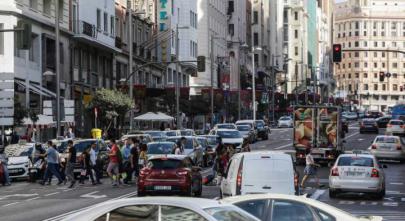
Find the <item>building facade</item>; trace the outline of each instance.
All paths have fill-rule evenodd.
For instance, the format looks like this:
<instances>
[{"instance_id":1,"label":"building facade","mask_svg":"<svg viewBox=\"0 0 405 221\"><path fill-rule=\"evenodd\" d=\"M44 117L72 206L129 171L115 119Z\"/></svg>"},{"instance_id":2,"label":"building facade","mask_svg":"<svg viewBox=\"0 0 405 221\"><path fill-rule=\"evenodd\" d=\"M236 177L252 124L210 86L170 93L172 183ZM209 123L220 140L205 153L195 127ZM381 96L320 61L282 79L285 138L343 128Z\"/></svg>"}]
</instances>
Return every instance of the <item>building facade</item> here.
<instances>
[{"instance_id":1,"label":"building facade","mask_svg":"<svg viewBox=\"0 0 405 221\"><path fill-rule=\"evenodd\" d=\"M335 77L337 81L337 94L345 98L359 109L386 111L400 100L405 99L401 88L405 83L405 58L404 53L392 52L386 50L390 50L405 51L405 17L401 10L405 7L405 2L401 1L364 0L360 1L351 0L346 2L335 4L334 9L335 13L334 18L334 43L342 44L343 55L341 63L335 64L334 68ZM385 75L384 81L380 81L380 74Z\"/></svg>"}]
</instances>

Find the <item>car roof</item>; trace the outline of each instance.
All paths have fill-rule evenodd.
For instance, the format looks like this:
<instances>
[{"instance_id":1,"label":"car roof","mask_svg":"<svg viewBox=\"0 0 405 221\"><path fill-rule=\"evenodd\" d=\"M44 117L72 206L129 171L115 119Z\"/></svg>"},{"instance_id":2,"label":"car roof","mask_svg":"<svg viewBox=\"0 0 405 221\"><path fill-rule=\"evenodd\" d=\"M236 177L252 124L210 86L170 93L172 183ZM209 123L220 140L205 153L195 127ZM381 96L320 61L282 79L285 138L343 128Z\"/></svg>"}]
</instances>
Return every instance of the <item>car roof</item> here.
<instances>
[{"instance_id":1,"label":"car roof","mask_svg":"<svg viewBox=\"0 0 405 221\"><path fill-rule=\"evenodd\" d=\"M219 124L215 124L218 125L234 125L234 123L217 123Z\"/></svg>"},{"instance_id":2,"label":"car roof","mask_svg":"<svg viewBox=\"0 0 405 221\"><path fill-rule=\"evenodd\" d=\"M266 194L250 194L239 196L230 197L220 200L220 202L228 203L233 204L246 201L262 199L275 199L290 200L297 201L299 202L308 204L317 208L319 208L329 213L334 213L338 211L342 214L339 214L346 217L342 217L342 220L360 220L349 213L332 206L314 199L308 198L307 199L306 195L299 196L283 194L268 193Z\"/></svg>"},{"instance_id":3,"label":"car roof","mask_svg":"<svg viewBox=\"0 0 405 221\"><path fill-rule=\"evenodd\" d=\"M397 119L391 119L390 122L394 121L403 122L403 120Z\"/></svg>"},{"instance_id":4,"label":"car roof","mask_svg":"<svg viewBox=\"0 0 405 221\"><path fill-rule=\"evenodd\" d=\"M130 198L113 200L104 202L91 207L78 213L70 215L66 220L82 221L91 219L91 220L95 219L105 213L113 210L117 208L134 205L168 205L172 206L181 207L193 210L198 210L215 207L223 207L228 205L218 201L209 199L198 198L176 197L143 197L139 198Z\"/></svg>"},{"instance_id":5,"label":"car roof","mask_svg":"<svg viewBox=\"0 0 405 221\"><path fill-rule=\"evenodd\" d=\"M188 157L187 155L176 155L172 154L162 155L158 154L160 155L155 155L151 156L148 160L151 160L164 158L178 160L182 160Z\"/></svg>"},{"instance_id":6,"label":"car roof","mask_svg":"<svg viewBox=\"0 0 405 221\"><path fill-rule=\"evenodd\" d=\"M291 159L291 155L287 153L278 151L257 151L253 152L244 152L235 154L234 156L239 158L243 156L243 157L248 158L252 158L265 155L279 156L283 158L284 157L290 159Z\"/></svg>"},{"instance_id":7,"label":"car roof","mask_svg":"<svg viewBox=\"0 0 405 221\"><path fill-rule=\"evenodd\" d=\"M147 144L147 146L157 144L170 144L168 145L176 144L174 142L164 141L160 141L162 142L158 141L156 142L151 142Z\"/></svg>"},{"instance_id":8,"label":"car roof","mask_svg":"<svg viewBox=\"0 0 405 221\"><path fill-rule=\"evenodd\" d=\"M239 130L233 129L216 129L216 131L237 131Z\"/></svg>"},{"instance_id":9,"label":"car roof","mask_svg":"<svg viewBox=\"0 0 405 221\"><path fill-rule=\"evenodd\" d=\"M235 123L237 124L238 123L252 123L255 121L253 120L239 120Z\"/></svg>"},{"instance_id":10,"label":"car roof","mask_svg":"<svg viewBox=\"0 0 405 221\"><path fill-rule=\"evenodd\" d=\"M344 157L361 157L370 158L374 159L375 158L374 155L368 154L363 154L365 153L359 154L352 153L348 154L350 153L347 153L339 155L339 158Z\"/></svg>"},{"instance_id":11,"label":"car roof","mask_svg":"<svg viewBox=\"0 0 405 221\"><path fill-rule=\"evenodd\" d=\"M376 138L383 138L381 137L386 138L395 138L399 139L399 136L387 135L377 135Z\"/></svg>"},{"instance_id":12,"label":"car roof","mask_svg":"<svg viewBox=\"0 0 405 221\"><path fill-rule=\"evenodd\" d=\"M173 137L168 137L167 140L176 139L181 139L183 137L187 139L192 139L196 137L194 136L171 136Z\"/></svg>"},{"instance_id":13,"label":"car roof","mask_svg":"<svg viewBox=\"0 0 405 221\"><path fill-rule=\"evenodd\" d=\"M89 138L91 139L82 139L74 140L74 143L78 143L92 141L103 141L103 139L93 139Z\"/></svg>"}]
</instances>

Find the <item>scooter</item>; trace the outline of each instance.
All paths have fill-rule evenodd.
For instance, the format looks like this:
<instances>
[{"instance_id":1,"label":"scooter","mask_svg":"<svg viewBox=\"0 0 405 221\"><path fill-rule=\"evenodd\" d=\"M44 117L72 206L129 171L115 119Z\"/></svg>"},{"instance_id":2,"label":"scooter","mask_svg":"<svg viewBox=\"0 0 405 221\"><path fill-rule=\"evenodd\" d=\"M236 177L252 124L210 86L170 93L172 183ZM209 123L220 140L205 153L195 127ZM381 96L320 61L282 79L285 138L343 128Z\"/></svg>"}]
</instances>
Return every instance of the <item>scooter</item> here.
<instances>
[{"instance_id":1,"label":"scooter","mask_svg":"<svg viewBox=\"0 0 405 221\"><path fill-rule=\"evenodd\" d=\"M38 159L37 161L33 163L34 162L30 161L29 168L28 167L29 175L29 182L36 182L36 180L41 179L43 179L42 178L44 174L45 168L45 161L42 159Z\"/></svg>"}]
</instances>

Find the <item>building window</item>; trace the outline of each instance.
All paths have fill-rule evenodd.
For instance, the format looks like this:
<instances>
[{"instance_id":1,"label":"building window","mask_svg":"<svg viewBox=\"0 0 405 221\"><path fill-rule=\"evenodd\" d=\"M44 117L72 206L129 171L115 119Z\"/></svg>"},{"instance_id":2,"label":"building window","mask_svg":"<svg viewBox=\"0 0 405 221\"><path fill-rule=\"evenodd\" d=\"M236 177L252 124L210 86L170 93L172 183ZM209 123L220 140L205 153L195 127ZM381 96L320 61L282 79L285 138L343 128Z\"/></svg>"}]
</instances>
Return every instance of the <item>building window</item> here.
<instances>
[{"instance_id":1,"label":"building window","mask_svg":"<svg viewBox=\"0 0 405 221\"><path fill-rule=\"evenodd\" d=\"M113 37L115 34L115 18L116 17L112 16L110 18L110 33Z\"/></svg>"},{"instance_id":2,"label":"building window","mask_svg":"<svg viewBox=\"0 0 405 221\"><path fill-rule=\"evenodd\" d=\"M363 36L367 36L367 31L364 31L363 34Z\"/></svg>"},{"instance_id":3,"label":"building window","mask_svg":"<svg viewBox=\"0 0 405 221\"><path fill-rule=\"evenodd\" d=\"M359 42L357 41L355 41L355 47L359 47Z\"/></svg>"},{"instance_id":4,"label":"building window","mask_svg":"<svg viewBox=\"0 0 405 221\"><path fill-rule=\"evenodd\" d=\"M359 68L359 62L355 62L354 65L355 68Z\"/></svg>"},{"instance_id":5,"label":"building window","mask_svg":"<svg viewBox=\"0 0 405 221\"><path fill-rule=\"evenodd\" d=\"M258 24L258 19L259 15L258 17L258 11L254 11L253 16L253 24Z\"/></svg>"},{"instance_id":6,"label":"building window","mask_svg":"<svg viewBox=\"0 0 405 221\"><path fill-rule=\"evenodd\" d=\"M383 30L381 33L381 36L385 37L383 36L385 36L385 32Z\"/></svg>"},{"instance_id":7,"label":"building window","mask_svg":"<svg viewBox=\"0 0 405 221\"><path fill-rule=\"evenodd\" d=\"M393 78L397 78L398 76L398 74L397 73L393 73L392 76Z\"/></svg>"},{"instance_id":8,"label":"building window","mask_svg":"<svg viewBox=\"0 0 405 221\"><path fill-rule=\"evenodd\" d=\"M43 13L49 16L51 15L51 8L52 0L44 0L43 3Z\"/></svg>"},{"instance_id":9,"label":"building window","mask_svg":"<svg viewBox=\"0 0 405 221\"><path fill-rule=\"evenodd\" d=\"M359 57L359 52L355 52L354 57Z\"/></svg>"},{"instance_id":10,"label":"building window","mask_svg":"<svg viewBox=\"0 0 405 221\"><path fill-rule=\"evenodd\" d=\"M295 56L298 56L299 55L298 48L298 47L293 48L295 49Z\"/></svg>"},{"instance_id":11,"label":"building window","mask_svg":"<svg viewBox=\"0 0 405 221\"><path fill-rule=\"evenodd\" d=\"M378 91L378 84L374 84L374 91Z\"/></svg>"},{"instance_id":12,"label":"building window","mask_svg":"<svg viewBox=\"0 0 405 221\"><path fill-rule=\"evenodd\" d=\"M385 29L385 22L381 22L381 29Z\"/></svg>"},{"instance_id":13,"label":"building window","mask_svg":"<svg viewBox=\"0 0 405 221\"><path fill-rule=\"evenodd\" d=\"M359 25L360 27L359 22L360 21L356 21L355 24L355 28L356 30L359 29Z\"/></svg>"},{"instance_id":14,"label":"building window","mask_svg":"<svg viewBox=\"0 0 405 221\"><path fill-rule=\"evenodd\" d=\"M393 21L391 24L391 28L392 30L396 30L397 28L397 22Z\"/></svg>"},{"instance_id":15,"label":"building window","mask_svg":"<svg viewBox=\"0 0 405 221\"><path fill-rule=\"evenodd\" d=\"M100 31L101 31L101 12L98 8L97 10L97 30Z\"/></svg>"},{"instance_id":16,"label":"building window","mask_svg":"<svg viewBox=\"0 0 405 221\"><path fill-rule=\"evenodd\" d=\"M392 62L392 66L394 69L398 68L398 65L395 61L393 64Z\"/></svg>"},{"instance_id":17,"label":"building window","mask_svg":"<svg viewBox=\"0 0 405 221\"><path fill-rule=\"evenodd\" d=\"M374 68L378 68L378 65L375 61L374 64Z\"/></svg>"},{"instance_id":18,"label":"building window","mask_svg":"<svg viewBox=\"0 0 405 221\"><path fill-rule=\"evenodd\" d=\"M374 21L373 24L373 29L377 29L377 22Z\"/></svg>"},{"instance_id":19,"label":"building window","mask_svg":"<svg viewBox=\"0 0 405 221\"><path fill-rule=\"evenodd\" d=\"M348 76L349 79L351 79L351 73L349 73Z\"/></svg>"},{"instance_id":20,"label":"building window","mask_svg":"<svg viewBox=\"0 0 405 221\"><path fill-rule=\"evenodd\" d=\"M393 84L393 90L396 91L398 90L398 85L397 84Z\"/></svg>"},{"instance_id":21,"label":"building window","mask_svg":"<svg viewBox=\"0 0 405 221\"><path fill-rule=\"evenodd\" d=\"M29 3L29 7L32 9L37 10L38 8L38 0L30 0Z\"/></svg>"},{"instance_id":22,"label":"building window","mask_svg":"<svg viewBox=\"0 0 405 221\"><path fill-rule=\"evenodd\" d=\"M382 43L382 47L385 47L386 45L384 41Z\"/></svg>"},{"instance_id":23,"label":"building window","mask_svg":"<svg viewBox=\"0 0 405 221\"><path fill-rule=\"evenodd\" d=\"M108 33L108 15L105 11L104 16L104 32L107 33Z\"/></svg>"},{"instance_id":24,"label":"building window","mask_svg":"<svg viewBox=\"0 0 405 221\"><path fill-rule=\"evenodd\" d=\"M294 33L295 39L299 38L298 37L298 30L295 30Z\"/></svg>"},{"instance_id":25,"label":"building window","mask_svg":"<svg viewBox=\"0 0 405 221\"><path fill-rule=\"evenodd\" d=\"M367 21L364 21L363 25L364 23L364 29L367 29Z\"/></svg>"},{"instance_id":26,"label":"building window","mask_svg":"<svg viewBox=\"0 0 405 221\"><path fill-rule=\"evenodd\" d=\"M368 58L366 57L368 57L368 52L364 52L364 57Z\"/></svg>"},{"instance_id":27,"label":"building window","mask_svg":"<svg viewBox=\"0 0 405 221\"><path fill-rule=\"evenodd\" d=\"M359 78L359 73L355 73L355 78L359 79L357 78Z\"/></svg>"},{"instance_id":28,"label":"building window","mask_svg":"<svg viewBox=\"0 0 405 221\"><path fill-rule=\"evenodd\" d=\"M363 86L363 90L368 90L368 84L364 84Z\"/></svg>"},{"instance_id":29,"label":"building window","mask_svg":"<svg viewBox=\"0 0 405 221\"><path fill-rule=\"evenodd\" d=\"M363 77L366 78L368 78L368 74L366 73L364 73Z\"/></svg>"},{"instance_id":30,"label":"building window","mask_svg":"<svg viewBox=\"0 0 405 221\"><path fill-rule=\"evenodd\" d=\"M374 47L378 47L378 42L375 41L374 43Z\"/></svg>"},{"instance_id":31,"label":"building window","mask_svg":"<svg viewBox=\"0 0 405 221\"><path fill-rule=\"evenodd\" d=\"M375 31L373 31L373 36L376 37L377 36L377 32Z\"/></svg>"},{"instance_id":32,"label":"building window","mask_svg":"<svg viewBox=\"0 0 405 221\"><path fill-rule=\"evenodd\" d=\"M392 42L392 47L397 47L397 42L393 41L395 42Z\"/></svg>"},{"instance_id":33,"label":"building window","mask_svg":"<svg viewBox=\"0 0 405 221\"><path fill-rule=\"evenodd\" d=\"M377 78L378 76L378 74L376 73L374 73L374 78Z\"/></svg>"},{"instance_id":34,"label":"building window","mask_svg":"<svg viewBox=\"0 0 405 221\"><path fill-rule=\"evenodd\" d=\"M294 18L297 22L298 20L298 12L294 12ZM404 24L404 26L405 26L405 25ZM339 27L340 27L340 26L339 25Z\"/></svg>"},{"instance_id":35,"label":"building window","mask_svg":"<svg viewBox=\"0 0 405 221\"><path fill-rule=\"evenodd\" d=\"M377 58L378 56L378 52L374 52L374 57Z\"/></svg>"},{"instance_id":36,"label":"building window","mask_svg":"<svg viewBox=\"0 0 405 221\"><path fill-rule=\"evenodd\" d=\"M386 84L382 84L382 90L385 91L386 91Z\"/></svg>"},{"instance_id":37,"label":"building window","mask_svg":"<svg viewBox=\"0 0 405 221\"><path fill-rule=\"evenodd\" d=\"M384 59L385 56L385 52L382 52L381 55Z\"/></svg>"},{"instance_id":38,"label":"building window","mask_svg":"<svg viewBox=\"0 0 405 221\"><path fill-rule=\"evenodd\" d=\"M254 35L254 46L260 45L259 44L259 36L257 32L255 32Z\"/></svg>"},{"instance_id":39,"label":"building window","mask_svg":"<svg viewBox=\"0 0 405 221\"><path fill-rule=\"evenodd\" d=\"M232 36L234 36L234 24L228 24L228 34Z\"/></svg>"}]
</instances>

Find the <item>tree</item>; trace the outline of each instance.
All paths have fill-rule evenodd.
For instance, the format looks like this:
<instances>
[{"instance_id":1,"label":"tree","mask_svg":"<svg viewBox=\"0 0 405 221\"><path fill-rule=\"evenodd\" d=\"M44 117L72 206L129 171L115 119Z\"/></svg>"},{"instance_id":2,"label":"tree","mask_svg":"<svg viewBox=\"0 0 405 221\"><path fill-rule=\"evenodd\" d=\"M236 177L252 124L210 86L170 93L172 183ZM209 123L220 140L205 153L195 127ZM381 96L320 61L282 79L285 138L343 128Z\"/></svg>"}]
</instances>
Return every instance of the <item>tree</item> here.
<instances>
[{"instance_id":1,"label":"tree","mask_svg":"<svg viewBox=\"0 0 405 221\"><path fill-rule=\"evenodd\" d=\"M14 126L22 126L23 122L23 119L28 116L28 112L26 108L21 103L18 97L16 95L14 98Z\"/></svg>"},{"instance_id":2,"label":"tree","mask_svg":"<svg viewBox=\"0 0 405 221\"><path fill-rule=\"evenodd\" d=\"M106 131L108 130L114 120L118 118L123 119L129 110L134 107L134 102L128 95L121 92L122 91L101 88L97 90L93 98L88 107L89 110L92 111L97 107L99 121Z\"/></svg>"}]
</instances>

